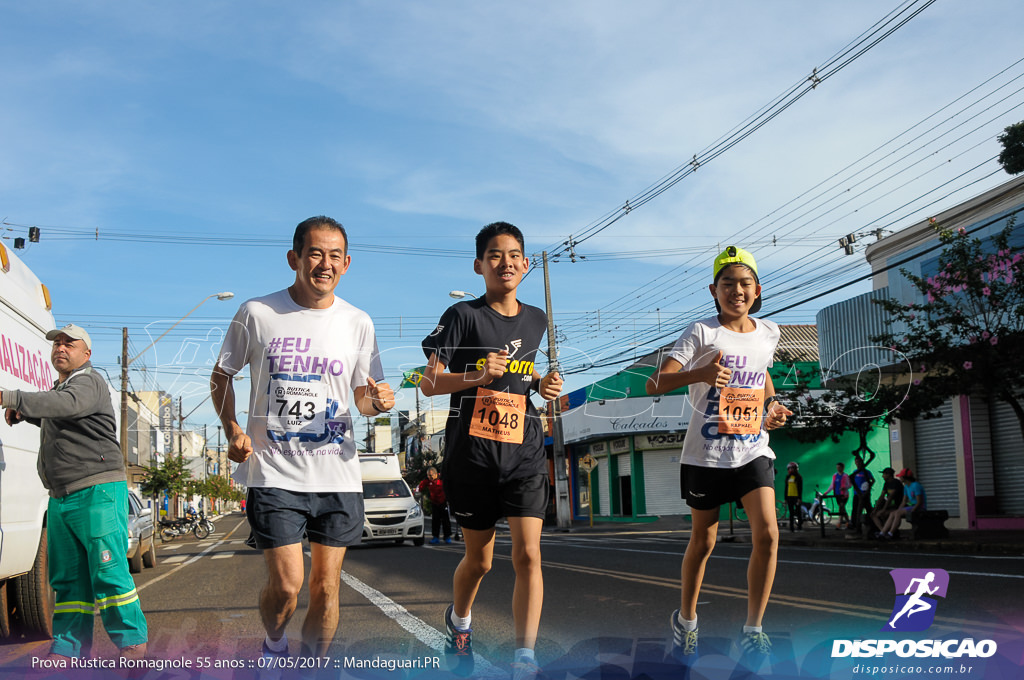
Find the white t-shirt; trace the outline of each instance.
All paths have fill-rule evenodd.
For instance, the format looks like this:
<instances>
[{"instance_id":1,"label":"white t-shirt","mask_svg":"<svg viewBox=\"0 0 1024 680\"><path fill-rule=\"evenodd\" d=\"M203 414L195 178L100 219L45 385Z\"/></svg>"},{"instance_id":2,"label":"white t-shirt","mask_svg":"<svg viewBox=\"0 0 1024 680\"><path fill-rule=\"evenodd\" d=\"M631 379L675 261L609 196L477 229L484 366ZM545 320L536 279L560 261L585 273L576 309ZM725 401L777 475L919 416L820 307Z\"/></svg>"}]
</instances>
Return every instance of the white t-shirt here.
<instances>
[{"instance_id":1,"label":"white t-shirt","mask_svg":"<svg viewBox=\"0 0 1024 680\"><path fill-rule=\"evenodd\" d=\"M248 487L269 487L301 492L362 492L361 476L353 432L353 421L349 411L354 388L366 385L367 377L384 380L370 316L336 296L328 309L309 309L294 303L287 289L242 303L227 332L219 359L220 367L230 376L249 366L251 387L247 429L254 451L246 461L239 465L233 477Z\"/></svg>"},{"instance_id":2,"label":"white t-shirt","mask_svg":"<svg viewBox=\"0 0 1024 680\"><path fill-rule=\"evenodd\" d=\"M716 468L738 468L761 456L774 459L775 455L768 446L769 436L762 426L763 403L767 369L772 365L774 352L780 337L778 325L771 321L751 318L755 325L754 332L740 333L724 328L716 316L692 323L682 334L668 356L680 362L685 371L710 363L720 349L723 353L722 365L733 370L730 382L722 391L700 381L689 386L689 396L693 409L693 415L684 439L681 463ZM720 407L724 402L733 412L733 433L720 432L730 426L723 425Z\"/></svg>"}]
</instances>

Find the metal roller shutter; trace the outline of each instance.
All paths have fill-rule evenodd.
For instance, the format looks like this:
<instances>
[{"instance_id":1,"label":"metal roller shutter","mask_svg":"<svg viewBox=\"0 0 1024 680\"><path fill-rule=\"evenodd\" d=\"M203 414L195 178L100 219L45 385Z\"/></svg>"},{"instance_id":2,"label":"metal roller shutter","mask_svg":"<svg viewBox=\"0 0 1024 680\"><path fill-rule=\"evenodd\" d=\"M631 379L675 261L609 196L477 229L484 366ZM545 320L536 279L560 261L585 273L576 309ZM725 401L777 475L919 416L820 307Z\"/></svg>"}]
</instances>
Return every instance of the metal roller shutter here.
<instances>
[{"instance_id":1,"label":"metal roller shutter","mask_svg":"<svg viewBox=\"0 0 1024 680\"><path fill-rule=\"evenodd\" d=\"M593 480L598 491L599 503L599 509L598 514L605 516L610 515L610 495L608 477L608 456L596 457L597 465L593 474Z\"/></svg>"},{"instance_id":2,"label":"metal roller shutter","mask_svg":"<svg viewBox=\"0 0 1024 680\"><path fill-rule=\"evenodd\" d=\"M927 505L928 510L946 510L951 517L959 517L959 499L952 402L947 402L940 407L941 417L932 419L922 419L915 421L916 478L924 486Z\"/></svg>"},{"instance_id":3,"label":"metal roller shutter","mask_svg":"<svg viewBox=\"0 0 1024 680\"><path fill-rule=\"evenodd\" d=\"M990 421L994 467L994 478L998 507L1003 514L1014 515L1024 515L1024 445L1018 420L1010 405L1002 401L993 401L990 405Z\"/></svg>"},{"instance_id":4,"label":"metal roller shutter","mask_svg":"<svg viewBox=\"0 0 1024 680\"><path fill-rule=\"evenodd\" d=\"M678 450L654 450L642 452L647 515L691 515L689 508L680 495L679 482L679 473L680 463Z\"/></svg>"},{"instance_id":5,"label":"metal roller shutter","mask_svg":"<svg viewBox=\"0 0 1024 680\"><path fill-rule=\"evenodd\" d=\"M619 477L631 476L631 465L630 456L628 453L615 456L617 463L617 473Z\"/></svg>"}]
</instances>

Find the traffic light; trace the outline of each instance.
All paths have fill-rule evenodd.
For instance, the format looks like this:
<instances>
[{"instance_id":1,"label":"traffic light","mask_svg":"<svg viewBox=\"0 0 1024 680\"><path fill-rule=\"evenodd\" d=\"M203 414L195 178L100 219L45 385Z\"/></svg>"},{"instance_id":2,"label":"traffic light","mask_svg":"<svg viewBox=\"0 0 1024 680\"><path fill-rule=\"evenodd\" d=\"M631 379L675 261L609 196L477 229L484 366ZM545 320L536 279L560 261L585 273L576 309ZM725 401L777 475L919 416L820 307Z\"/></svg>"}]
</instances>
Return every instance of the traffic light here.
<instances>
[{"instance_id":1,"label":"traffic light","mask_svg":"<svg viewBox=\"0 0 1024 680\"><path fill-rule=\"evenodd\" d=\"M25 239L22 237L16 237L14 240L14 249L25 249Z\"/></svg>"},{"instance_id":2,"label":"traffic light","mask_svg":"<svg viewBox=\"0 0 1024 680\"><path fill-rule=\"evenodd\" d=\"M40 239L40 230L37 226L29 227L28 234L29 242L34 243L38 243Z\"/></svg>"}]
</instances>

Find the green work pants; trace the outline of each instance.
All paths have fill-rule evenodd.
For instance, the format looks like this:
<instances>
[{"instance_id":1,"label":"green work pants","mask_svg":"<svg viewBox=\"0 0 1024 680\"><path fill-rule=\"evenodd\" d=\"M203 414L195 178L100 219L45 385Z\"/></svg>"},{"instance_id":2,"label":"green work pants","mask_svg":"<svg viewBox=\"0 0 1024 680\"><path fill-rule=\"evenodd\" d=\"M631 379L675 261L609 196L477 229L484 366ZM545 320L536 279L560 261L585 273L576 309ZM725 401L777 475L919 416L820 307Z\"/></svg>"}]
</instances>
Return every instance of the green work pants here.
<instances>
[{"instance_id":1,"label":"green work pants","mask_svg":"<svg viewBox=\"0 0 1024 680\"><path fill-rule=\"evenodd\" d=\"M52 653L70 657L88 656L92 645L95 613L99 612L107 633L119 649L148 642L147 626L127 561L127 515L128 503L126 482L113 482L89 487L63 497L49 499L47 522L47 544L50 582L55 592Z\"/></svg>"}]
</instances>

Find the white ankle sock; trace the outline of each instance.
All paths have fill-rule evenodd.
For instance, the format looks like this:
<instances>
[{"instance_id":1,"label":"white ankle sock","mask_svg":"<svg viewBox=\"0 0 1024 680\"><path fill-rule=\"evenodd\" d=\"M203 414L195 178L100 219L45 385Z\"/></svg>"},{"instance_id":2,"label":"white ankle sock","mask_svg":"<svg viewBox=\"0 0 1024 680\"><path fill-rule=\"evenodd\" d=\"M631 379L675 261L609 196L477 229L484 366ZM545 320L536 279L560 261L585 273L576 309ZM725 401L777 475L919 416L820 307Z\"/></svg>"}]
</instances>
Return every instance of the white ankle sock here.
<instances>
[{"instance_id":1,"label":"white ankle sock","mask_svg":"<svg viewBox=\"0 0 1024 680\"><path fill-rule=\"evenodd\" d=\"M534 650L529 648L517 648L514 653L514 662L521 662L528 661L532 663L536 662Z\"/></svg>"},{"instance_id":2,"label":"white ankle sock","mask_svg":"<svg viewBox=\"0 0 1024 680\"><path fill-rule=\"evenodd\" d=\"M268 634L265 639L265 644L270 651L277 652L284 652L288 650L288 640L286 635L282 635L280 639L276 641L270 639Z\"/></svg>"},{"instance_id":3,"label":"white ankle sock","mask_svg":"<svg viewBox=\"0 0 1024 680\"><path fill-rule=\"evenodd\" d=\"M453 608L450 618L453 625L458 629L464 631L470 630L471 624L471 611L464 617L460 617L455 613Z\"/></svg>"},{"instance_id":4,"label":"white ankle sock","mask_svg":"<svg viewBox=\"0 0 1024 680\"><path fill-rule=\"evenodd\" d=\"M761 633L763 629L762 626L749 626L743 625L743 633Z\"/></svg>"},{"instance_id":5,"label":"white ankle sock","mask_svg":"<svg viewBox=\"0 0 1024 680\"><path fill-rule=\"evenodd\" d=\"M684 619L681 613L677 615L677 620L685 631L691 632L697 630L697 619L690 620Z\"/></svg>"}]
</instances>

